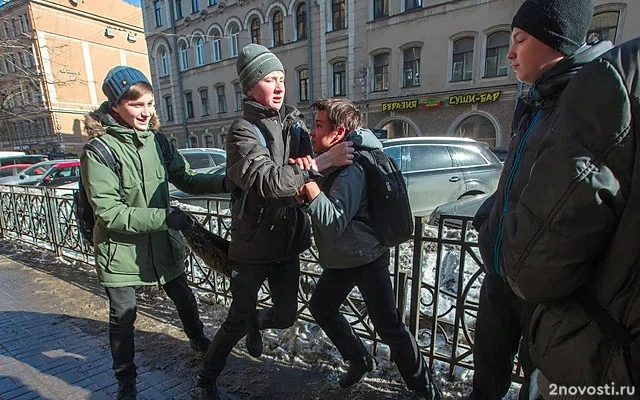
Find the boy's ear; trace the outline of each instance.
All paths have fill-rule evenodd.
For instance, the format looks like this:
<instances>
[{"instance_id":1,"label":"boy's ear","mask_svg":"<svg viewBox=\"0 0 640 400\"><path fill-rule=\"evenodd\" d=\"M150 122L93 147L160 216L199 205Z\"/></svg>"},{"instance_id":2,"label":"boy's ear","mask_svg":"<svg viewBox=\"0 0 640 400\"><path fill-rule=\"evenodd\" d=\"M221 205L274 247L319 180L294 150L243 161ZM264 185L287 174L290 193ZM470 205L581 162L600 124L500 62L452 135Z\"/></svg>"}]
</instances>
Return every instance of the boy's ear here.
<instances>
[{"instance_id":1,"label":"boy's ear","mask_svg":"<svg viewBox=\"0 0 640 400\"><path fill-rule=\"evenodd\" d=\"M346 135L347 134L346 129L344 126L340 125L335 129L336 133L335 141L336 143L342 141Z\"/></svg>"}]
</instances>

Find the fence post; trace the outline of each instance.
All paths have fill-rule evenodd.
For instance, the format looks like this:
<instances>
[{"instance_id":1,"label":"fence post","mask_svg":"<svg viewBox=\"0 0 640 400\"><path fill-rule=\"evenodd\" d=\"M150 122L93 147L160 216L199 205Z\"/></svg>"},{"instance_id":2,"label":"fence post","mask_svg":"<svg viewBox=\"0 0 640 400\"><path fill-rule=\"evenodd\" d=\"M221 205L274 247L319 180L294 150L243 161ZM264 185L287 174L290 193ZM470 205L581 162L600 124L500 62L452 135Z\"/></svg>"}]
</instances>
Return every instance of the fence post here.
<instances>
[{"instance_id":1,"label":"fence post","mask_svg":"<svg viewBox=\"0 0 640 400\"><path fill-rule=\"evenodd\" d=\"M421 292L422 280L422 262L423 226L422 217L415 217L415 223L413 251L411 294L411 304L409 320L409 328L412 335L417 338L419 325L420 315Z\"/></svg>"}]
</instances>

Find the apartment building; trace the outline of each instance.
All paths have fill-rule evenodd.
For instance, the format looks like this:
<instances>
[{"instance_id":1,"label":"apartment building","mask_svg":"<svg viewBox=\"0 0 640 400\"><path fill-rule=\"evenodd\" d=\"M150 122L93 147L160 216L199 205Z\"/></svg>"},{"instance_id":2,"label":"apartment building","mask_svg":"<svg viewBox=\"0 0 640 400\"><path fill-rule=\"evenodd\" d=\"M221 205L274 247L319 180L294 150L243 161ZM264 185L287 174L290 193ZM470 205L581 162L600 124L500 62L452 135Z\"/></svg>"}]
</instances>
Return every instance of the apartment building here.
<instances>
[{"instance_id":1,"label":"apartment building","mask_svg":"<svg viewBox=\"0 0 640 400\"><path fill-rule=\"evenodd\" d=\"M84 115L106 99L101 90L101 83L109 69L118 64L131 65L149 74L149 63L144 36L141 8L120 0L100 1L54 0L11 0L0 5L0 149L13 149L36 153L69 153L79 155L87 138L82 133Z\"/></svg>"},{"instance_id":2,"label":"apartment building","mask_svg":"<svg viewBox=\"0 0 640 400\"><path fill-rule=\"evenodd\" d=\"M367 125L382 137L432 136L437 135L471 137L496 146L507 147L510 139L512 115L516 99L528 88L518 83L506 57L509 47L511 19L523 0L267 0L143 0L143 15L158 111L165 131L177 145L189 147L221 147L231 122L242 115L242 95L235 71L236 57L242 46L252 42L266 45L282 60L286 70L286 102L298 107L309 118L309 107L313 99L344 96L355 102L366 116ZM632 23L640 17L640 2L596 0L592 33L618 44L640 35L640 25Z\"/></svg>"}]
</instances>

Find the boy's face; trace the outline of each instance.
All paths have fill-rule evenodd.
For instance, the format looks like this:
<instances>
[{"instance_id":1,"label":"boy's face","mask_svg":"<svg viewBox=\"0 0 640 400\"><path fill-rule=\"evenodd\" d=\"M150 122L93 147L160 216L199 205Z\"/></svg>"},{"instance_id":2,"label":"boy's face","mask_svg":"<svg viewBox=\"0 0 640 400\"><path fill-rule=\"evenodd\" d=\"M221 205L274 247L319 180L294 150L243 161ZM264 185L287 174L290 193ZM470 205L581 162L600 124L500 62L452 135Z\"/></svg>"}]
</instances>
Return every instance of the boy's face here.
<instances>
[{"instance_id":1,"label":"boy's face","mask_svg":"<svg viewBox=\"0 0 640 400\"><path fill-rule=\"evenodd\" d=\"M284 102L285 90L285 77L283 71L274 71L267 75L254 86L247 94L249 96L262 105L276 110L280 110Z\"/></svg>"},{"instance_id":2,"label":"boy's face","mask_svg":"<svg viewBox=\"0 0 640 400\"><path fill-rule=\"evenodd\" d=\"M552 67L558 62L564 58L563 54L545 44L525 31L518 28L514 28L511 35L511 46L508 53L507 58L511 61L511 65L516 74L517 79L524 83L531 84L535 82L544 72Z\"/></svg>"},{"instance_id":3,"label":"boy's face","mask_svg":"<svg viewBox=\"0 0 640 400\"><path fill-rule=\"evenodd\" d=\"M315 119L313 128L311 132L311 138L313 151L316 153L323 151L330 148L337 143L339 143L345 137L346 130L342 125L334 129L330 121L326 110L322 110L317 113Z\"/></svg>"},{"instance_id":4,"label":"boy's face","mask_svg":"<svg viewBox=\"0 0 640 400\"><path fill-rule=\"evenodd\" d=\"M151 117L156 114L155 110L154 97L152 92L148 92L135 100L122 100L114 106L112 108L121 118L126 124L135 129L141 131L147 130Z\"/></svg>"}]
</instances>

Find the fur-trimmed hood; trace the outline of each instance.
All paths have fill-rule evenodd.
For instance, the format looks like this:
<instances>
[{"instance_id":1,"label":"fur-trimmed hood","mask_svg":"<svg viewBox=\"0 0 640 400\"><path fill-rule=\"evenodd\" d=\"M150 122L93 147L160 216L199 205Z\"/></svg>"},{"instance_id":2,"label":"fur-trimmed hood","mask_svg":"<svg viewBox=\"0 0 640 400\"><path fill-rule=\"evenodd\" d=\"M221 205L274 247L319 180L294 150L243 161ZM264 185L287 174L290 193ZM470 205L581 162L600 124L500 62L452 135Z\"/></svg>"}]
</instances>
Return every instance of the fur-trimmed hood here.
<instances>
[{"instance_id":1,"label":"fur-trimmed hood","mask_svg":"<svg viewBox=\"0 0 640 400\"><path fill-rule=\"evenodd\" d=\"M85 115L84 128L85 132L90 138L99 137L105 134L107 126L118 126L122 127L108 111L109 109L108 102L103 102L99 108ZM160 122L157 115L153 115L150 121L148 130L157 131L160 129Z\"/></svg>"}]
</instances>

